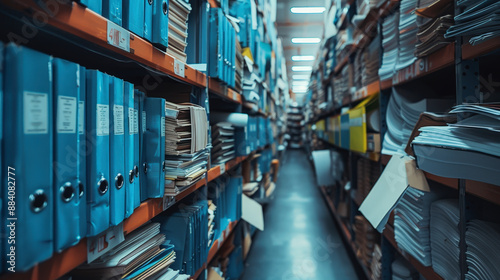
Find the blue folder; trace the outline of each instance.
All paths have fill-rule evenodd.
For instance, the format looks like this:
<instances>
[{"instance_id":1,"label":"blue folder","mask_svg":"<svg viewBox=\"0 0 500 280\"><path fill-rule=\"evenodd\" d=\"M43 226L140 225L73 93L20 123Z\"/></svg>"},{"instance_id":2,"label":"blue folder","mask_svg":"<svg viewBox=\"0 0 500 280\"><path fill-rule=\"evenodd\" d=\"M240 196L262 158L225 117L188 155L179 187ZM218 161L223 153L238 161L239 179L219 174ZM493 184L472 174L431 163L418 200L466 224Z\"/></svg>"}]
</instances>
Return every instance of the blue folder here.
<instances>
[{"instance_id":1,"label":"blue folder","mask_svg":"<svg viewBox=\"0 0 500 280\"><path fill-rule=\"evenodd\" d=\"M135 184L139 182L136 179L136 169L138 173L138 165L134 165L134 160L135 150L139 147L135 143L135 132L134 121L135 117L134 108L134 85L125 81L124 88L124 101L125 129L124 141L125 165L125 193L126 198L125 207L125 218L129 217L134 211L135 207Z\"/></svg>"},{"instance_id":2,"label":"blue folder","mask_svg":"<svg viewBox=\"0 0 500 280\"><path fill-rule=\"evenodd\" d=\"M144 14L143 31L144 29L143 35L145 39L150 41L152 40L152 36L153 14L153 1L155 0L143 0L144 2Z\"/></svg>"},{"instance_id":3,"label":"blue folder","mask_svg":"<svg viewBox=\"0 0 500 280\"><path fill-rule=\"evenodd\" d=\"M123 27L129 30L142 38L144 35L144 26L145 8L145 4L146 0L123 0Z\"/></svg>"},{"instance_id":4,"label":"blue folder","mask_svg":"<svg viewBox=\"0 0 500 280\"><path fill-rule=\"evenodd\" d=\"M139 164L139 172L140 186L138 198L140 199L139 204L148 198L143 195L147 193L148 182L146 175L147 169L148 169L146 157L146 152L145 135L147 127L147 123L146 121L147 117L147 113L145 109L145 102L146 98L145 94L141 92L136 90L134 95L137 100L139 109L138 113L139 143Z\"/></svg>"},{"instance_id":5,"label":"blue folder","mask_svg":"<svg viewBox=\"0 0 500 280\"><path fill-rule=\"evenodd\" d=\"M54 183L53 187L54 197L52 203L54 206L54 250L59 252L68 247L75 245L80 240L79 217L79 189L78 166L78 143L79 138L77 122L78 120L78 111L79 91L78 84L80 83L79 76L80 69L78 64L61 59L55 58L53 61L53 99L54 117L53 121L54 129L54 174Z\"/></svg>"},{"instance_id":6,"label":"blue folder","mask_svg":"<svg viewBox=\"0 0 500 280\"><path fill-rule=\"evenodd\" d=\"M102 15L113 22L121 26L122 24L122 0L102 0L103 7L102 10Z\"/></svg>"},{"instance_id":7,"label":"blue folder","mask_svg":"<svg viewBox=\"0 0 500 280\"><path fill-rule=\"evenodd\" d=\"M51 59L48 55L10 43L5 48L4 88L6 93L4 97L4 116L9 116L9 121L4 123L4 131L10 132L4 137L3 156L3 165L6 173L8 167L14 168L12 176L15 180L15 194L16 210L13 217L6 210L3 229L8 234L9 228L5 225L15 222L16 244L15 271L26 271L34 265L51 257L53 252L53 207L52 202L54 198L52 190L53 183L52 166L53 162L52 87L50 77ZM11 244L5 242L4 247L3 257L9 258ZM6 206L8 191L2 193L4 203ZM17 220L7 220L10 218L17 218Z\"/></svg>"},{"instance_id":8,"label":"blue folder","mask_svg":"<svg viewBox=\"0 0 500 280\"><path fill-rule=\"evenodd\" d=\"M125 167L125 120L124 97L124 81L115 77L110 77L109 82L109 90L110 106L109 110L110 130L109 137L110 177L109 183L110 187L110 225L117 225L123 221L125 217L125 195L126 191L125 187L125 180L126 176Z\"/></svg>"},{"instance_id":9,"label":"blue folder","mask_svg":"<svg viewBox=\"0 0 500 280\"><path fill-rule=\"evenodd\" d=\"M146 156L145 160L147 164L146 171L147 188L141 190L141 199L154 198L163 197L165 186L165 167L164 163L165 159L165 100L161 98L153 98L149 97L145 99L145 111L147 112L146 123L146 131L144 137Z\"/></svg>"},{"instance_id":10,"label":"blue folder","mask_svg":"<svg viewBox=\"0 0 500 280\"><path fill-rule=\"evenodd\" d=\"M153 13L152 20L153 18L152 34L152 38L151 42L156 46L162 49L166 49L168 46L168 22L169 0L154 0L153 7Z\"/></svg>"},{"instance_id":11,"label":"blue folder","mask_svg":"<svg viewBox=\"0 0 500 280\"><path fill-rule=\"evenodd\" d=\"M79 96L78 117L78 131L79 135L78 156L78 170L79 186L78 191L80 203L79 204L79 220L80 238L83 238L87 236L87 191L88 187L87 183L86 152L86 141L87 143L86 134L86 67L80 66Z\"/></svg>"},{"instance_id":12,"label":"blue folder","mask_svg":"<svg viewBox=\"0 0 500 280\"><path fill-rule=\"evenodd\" d=\"M109 189L110 185L109 156L109 110L109 75L95 70L87 70L86 96L87 108L86 114L87 154L86 164L87 166L87 204L88 236L94 236L106 230L109 226L109 206L110 198Z\"/></svg>"},{"instance_id":13,"label":"blue folder","mask_svg":"<svg viewBox=\"0 0 500 280\"><path fill-rule=\"evenodd\" d=\"M102 14L102 0L80 0L80 4L81 3L89 9L99 14Z\"/></svg>"},{"instance_id":14,"label":"blue folder","mask_svg":"<svg viewBox=\"0 0 500 280\"><path fill-rule=\"evenodd\" d=\"M145 95L138 90L134 90L134 148L134 169L136 180L135 178L134 199L134 208L140 207L141 202L141 198L140 196L142 185L146 183L142 179L142 157L141 159L142 151L142 136L143 136L141 123L140 120L140 116L142 111L141 100Z\"/></svg>"}]
</instances>

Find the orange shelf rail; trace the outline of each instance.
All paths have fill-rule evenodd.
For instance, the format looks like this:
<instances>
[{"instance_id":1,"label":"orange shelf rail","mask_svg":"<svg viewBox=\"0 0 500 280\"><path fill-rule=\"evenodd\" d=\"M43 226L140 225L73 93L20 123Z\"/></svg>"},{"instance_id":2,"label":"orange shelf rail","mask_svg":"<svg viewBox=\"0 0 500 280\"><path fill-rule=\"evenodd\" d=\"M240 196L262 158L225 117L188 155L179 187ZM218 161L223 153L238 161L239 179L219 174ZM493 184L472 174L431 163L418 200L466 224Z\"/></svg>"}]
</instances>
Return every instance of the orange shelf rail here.
<instances>
[{"instance_id":1,"label":"orange shelf rail","mask_svg":"<svg viewBox=\"0 0 500 280\"><path fill-rule=\"evenodd\" d=\"M226 100L239 104L242 104L243 100L242 95L236 91L228 87L215 78L210 78L208 84L208 85L210 92L219 96Z\"/></svg>"},{"instance_id":2,"label":"orange shelf rail","mask_svg":"<svg viewBox=\"0 0 500 280\"><path fill-rule=\"evenodd\" d=\"M123 50L112 45L108 44L108 20L100 15L75 2L68 4L60 4L60 2L53 2L58 4L56 13L51 16L46 14L34 1L28 1L0 0L2 4L14 10L22 12L29 16L29 11L36 11L31 14L42 13L46 16L48 25L65 32L69 33L89 42L105 48L115 53L131 59L180 80L199 87L206 87L206 75L183 63L178 61L168 54L155 47L149 42L127 31L130 35L130 52ZM184 65L184 76L177 75L173 65L178 64Z\"/></svg>"},{"instance_id":3,"label":"orange shelf rail","mask_svg":"<svg viewBox=\"0 0 500 280\"><path fill-rule=\"evenodd\" d=\"M208 182L210 182L216 179L222 175L227 171L230 170L247 158L246 156L242 156L235 158L225 163L224 173L221 169L220 166L215 166L210 169L207 176Z\"/></svg>"},{"instance_id":4,"label":"orange shelf rail","mask_svg":"<svg viewBox=\"0 0 500 280\"><path fill-rule=\"evenodd\" d=\"M500 37L497 37L493 39L486 42L481 43L475 46L473 46L468 43L462 45L462 57L464 60L473 59L487 54L499 49L500 47Z\"/></svg>"}]
</instances>

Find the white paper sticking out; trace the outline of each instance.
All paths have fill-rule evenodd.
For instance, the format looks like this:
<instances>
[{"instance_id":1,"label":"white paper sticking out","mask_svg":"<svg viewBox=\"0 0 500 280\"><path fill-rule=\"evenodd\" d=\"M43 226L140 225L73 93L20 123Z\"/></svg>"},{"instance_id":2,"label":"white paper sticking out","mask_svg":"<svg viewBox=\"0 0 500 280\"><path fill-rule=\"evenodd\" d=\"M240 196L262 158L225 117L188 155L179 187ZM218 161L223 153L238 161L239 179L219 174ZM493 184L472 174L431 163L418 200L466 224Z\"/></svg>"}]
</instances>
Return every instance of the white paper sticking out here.
<instances>
[{"instance_id":1,"label":"white paper sticking out","mask_svg":"<svg viewBox=\"0 0 500 280\"><path fill-rule=\"evenodd\" d=\"M263 214L262 207L259 203L243 194L242 195L242 219L246 221L257 228L258 229L262 231L264 230L264 219Z\"/></svg>"}]
</instances>

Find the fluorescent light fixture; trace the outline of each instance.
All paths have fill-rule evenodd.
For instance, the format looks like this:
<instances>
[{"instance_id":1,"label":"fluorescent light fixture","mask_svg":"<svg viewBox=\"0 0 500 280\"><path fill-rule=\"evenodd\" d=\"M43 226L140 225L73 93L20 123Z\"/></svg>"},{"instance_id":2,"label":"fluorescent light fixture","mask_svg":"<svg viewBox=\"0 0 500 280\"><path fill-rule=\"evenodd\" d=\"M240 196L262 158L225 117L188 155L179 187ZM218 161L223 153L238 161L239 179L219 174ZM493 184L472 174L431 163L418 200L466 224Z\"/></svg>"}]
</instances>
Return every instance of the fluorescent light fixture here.
<instances>
[{"instance_id":1,"label":"fluorescent light fixture","mask_svg":"<svg viewBox=\"0 0 500 280\"><path fill-rule=\"evenodd\" d=\"M308 87L306 86L294 86L293 89L294 93L296 91L307 91Z\"/></svg>"},{"instance_id":2,"label":"fluorescent light fixture","mask_svg":"<svg viewBox=\"0 0 500 280\"><path fill-rule=\"evenodd\" d=\"M319 14L324 12L325 11L325 7L292 7L291 10L292 13L299 14Z\"/></svg>"},{"instance_id":3,"label":"fluorescent light fixture","mask_svg":"<svg viewBox=\"0 0 500 280\"><path fill-rule=\"evenodd\" d=\"M310 79L310 75L294 75L292 76L293 80L308 80Z\"/></svg>"},{"instance_id":4,"label":"fluorescent light fixture","mask_svg":"<svg viewBox=\"0 0 500 280\"><path fill-rule=\"evenodd\" d=\"M308 86L309 82L310 81L304 80L295 80L292 82L293 86Z\"/></svg>"},{"instance_id":5,"label":"fluorescent light fixture","mask_svg":"<svg viewBox=\"0 0 500 280\"><path fill-rule=\"evenodd\" d=\"M312 71L312 66L292 66L292 71L296 72L305 71Z\"/></svg>"},{"instance_id":6,"label":"fluorescent light fixture","mask_svg":"<svg viewBox=\"0 0 500 280\"><path fill-rule=\"evenodd\" d=\"M303 55L305 56L295 55L297 56L292 56L292 61L312 61L316 58L314 56L310 55Z\"/></svg>"},{"instance_id":7,"label":"fluorescent light fixture","mask_svg":"<svg viewBox=\"0 0 500 280\"><path fill-rule=\"evenodd\" d=\"M315 37L317 38L293 38L291 39L292 43L297 44L316 44L320 42L321 40L322 39Z\"/></svg>"},{"instance_id":8,"label":"fluorescent light fixture","mask_svg":"<svg viewBox=\"0 0 500 280\"><path fill-rule=\"evenodd\" d=\"M301 90L303 89L299 90L293 90L294 93L302 93L302 94L307 92L307 90Z\"/></svg>"}]
</instances>

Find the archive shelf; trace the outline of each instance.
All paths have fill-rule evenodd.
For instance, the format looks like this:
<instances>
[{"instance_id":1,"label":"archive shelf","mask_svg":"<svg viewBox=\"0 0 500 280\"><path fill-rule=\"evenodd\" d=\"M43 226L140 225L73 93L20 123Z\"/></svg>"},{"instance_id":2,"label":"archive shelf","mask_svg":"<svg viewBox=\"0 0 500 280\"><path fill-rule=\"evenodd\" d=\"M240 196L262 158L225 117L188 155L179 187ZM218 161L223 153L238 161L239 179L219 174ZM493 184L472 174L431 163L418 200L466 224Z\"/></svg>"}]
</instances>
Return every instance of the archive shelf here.
<instances>
[{"instance_id":1,"label":"archive shelf","mask_svg":"<svg viewBox=\"0 0 500 280\"><path fill-rule=\"evenodd\" d=\"M215 240L209 251L208 257L207 260L207 264L209 264L217 254L219 250L228 238L235 228L238 223L238 221L232 221L222 233L219 239Z\"/></svg>"},{"instance_id":2,"label":"archive shelf","mask_svg":"<svg viewBox=\"0 0 500 280\"><path fill-rule=\"evenodd\" d=\"M233 103L242 104L242 98L241 94L234 90L228 87L218 80L214 78L209 78L208 87L210 92L216 94L216 95L221 97L226 100L233 102Z\"/></svg>"},{"instance_id":3,"label":"archive shelf","mask_svg":"<svg viewBox=\"0 0 500 280\"><path fill-rule=\"evenodd\" d=\"M353 152L354 153L368 159L372 161L377 162L380 160L381 156L381 154L377 152L372 152L362 153L348 149L335 145L324 139L318 137L318 139L322 141L324 143L335 148Z\"/></svg>"},{"instance_id":4,"label":"archive shelf","mask_svg":"<svg viewBox=\"0 0 500 280\"><path fill-rule=\"evenodd\" d=\"M209 183L210 182L216 179L225 173L225 172L230 170L247 158L246 156L241 156L227 162L224 164L225 168L224 167L224 172L221 172L221 167L219 166L215 166L210 169L207 173L207 178Z\"/></svg>"},{"instance_id":5,"label":"archive shelf","mask_svg":"<svg viewBox=\"0 0 500 280\"><path fill-rule=\"evenodd\" d=\"M139 37L127 30L124 31L124 38L130 36L129 44L130 52L122 49L108 43L108 25L110 21L96 13L75 2L71 2L67 4L54 3L58 4L57 12L52 15L47 14L33 1L0 0L0 5L15 12L21 17L25 16L30 17L37 13L43 14L47 19L47 25L40 26L39 29L51 31L54 30L66 38L74 37L78 40L77 45L83 42L85 50L88 47L99 53L99 49L103 48L118 60L128 59L150 68L154 71L159 71L173 78L198 87L206 87L207 83L206 75L184 63L179 61L161 50L155 47L149 42ZM180 65L184 67L184 75L175 69ZM95 54L105 59L107 56ZM142 67L138 66L136 67L142 71ZM117 69L122 65L116 64Z\"/></svg>"}]
</instances>

